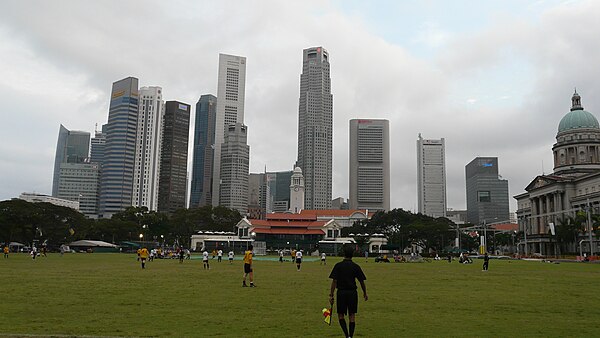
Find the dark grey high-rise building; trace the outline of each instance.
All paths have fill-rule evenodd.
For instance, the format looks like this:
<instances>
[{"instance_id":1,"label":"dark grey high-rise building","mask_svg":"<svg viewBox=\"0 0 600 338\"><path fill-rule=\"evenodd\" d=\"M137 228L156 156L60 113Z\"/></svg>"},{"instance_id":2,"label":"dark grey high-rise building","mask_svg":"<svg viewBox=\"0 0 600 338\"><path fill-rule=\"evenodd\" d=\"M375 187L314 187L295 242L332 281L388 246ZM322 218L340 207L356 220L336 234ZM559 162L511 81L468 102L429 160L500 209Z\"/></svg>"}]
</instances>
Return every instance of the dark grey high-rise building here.
<instances>
[{"instance_id":1,"label":"dark grey high-rise building","mask_svg":"<svg viewBox=\"0 0 600 338\"><path fill-rule=\"evenodd\" d=\"M191 105L175 101L167 101L165 105L165 111L162 135L162 142L158 199L158 211L171 213L178 209L185 208L187 181L187 161L189 130L190 113Z\"/></svg>"},{"instance_id":2,"label":"dark grey high-rise building","mask_svg":"<svg viewBox=\"0 0 600 338\"><path fill-rule=\"evenodd\" d=\"M101 131L95 130L95 137L91 138L90 163L97 163L101 164L103 160L105 150L106 142L106 124L104 124Z\"/></svg>"},{"instance_id":3,"label":"dark grey high-rise building","mask_svg":"<svg viewBox=\"0 0 600 338\"><path fill-rule=\"evenodd\" d=\"M101 169L99 215L104 218L110 218L113 214L123 210L131 205L132 199L133 181L138 115L138 78L129 77L113 83L108 118L106 126L106 138L105 151Z\"/></svg>"},{"instance_id":4,"label":"dark grey high-rise building","mask_svg":"<svg viewBox=\"0 0 600 338\"><path fill-rule=\"evenodd\" d=\"M61 124L59 128L59 133L56 150L53 177L52 196L57 198L60 172L60 167L62 163L84 163L89 158L90 137L90 133L82 131L70 131Z\"/></svg>"},{"instance_id":5,"label":"dark grey high-rise building","mask_svg":"<svg viewBox=\"0 0 600 338\"><path fill-rule=\"evenodd\" d=\"M303 50L303 65L300 84L298 137L298 158L296 166L301 168L305 182L305 209L330 209L332 198L332 150L333 128L333 97L331 93L329 53L323 47L314 47Z\"/></svg>"},{"instance_id":6,"label":"dark grey high-rise building","mask_svg":"<svg viewBox=\"0 0 600 338\"><path fill-rule=\"evenodd\" d=\"M467 215L467 222L475 224L502 222L508 222L509 218L509 200L508 181L499 176L497 157L478 157L465 166L466 175Z\"/></svg>"},{"instance_id":7,"label":"dark grey high-rise building","mask_svg":"<svg viewBox=\"0 0 600 338\"><path fill-rule=\"evenodd\" d=\"M225 132L225 137L221 149L220 172L221 181L219 205L238 210L242 215L246 215L248 207L248 191L249 169L249 147L247 144L247 126L240 123L235 123L228 126Z\"/></svg>"},{"instance_id":8,"label":"dark grey high-rise building","mask_svg":"<svg viewBox=\"0 0 600 338\"><path fill-rule=\"evenodd\" d=\"M212 204L212 181L214 152L216 108L217 98L213 95L202 95L196 105L192 169L192 175L191 190L189 206L190 208L208 205Z\"/></svg>"}]
</instances>

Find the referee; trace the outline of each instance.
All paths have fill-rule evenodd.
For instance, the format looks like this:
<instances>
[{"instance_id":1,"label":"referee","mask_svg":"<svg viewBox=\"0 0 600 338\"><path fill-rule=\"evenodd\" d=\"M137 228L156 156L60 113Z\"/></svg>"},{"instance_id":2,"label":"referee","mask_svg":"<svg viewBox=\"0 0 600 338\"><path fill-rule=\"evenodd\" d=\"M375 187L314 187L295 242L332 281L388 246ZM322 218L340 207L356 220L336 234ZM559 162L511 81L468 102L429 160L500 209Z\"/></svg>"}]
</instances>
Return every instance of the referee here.
<instances>
[{"instance_id":1,"label":"referee","mask_svg":"<svg viewBox=\"0 0 600 338\"><path fill-rule=\"evenodd\" d=\"M329 277L332 281L330 290L329 299L330 304L334 304L334 298L333 293L337 287L337 308L339 323L346 337L353 337L355 328L355 316L358 306L358 294L355 279L358 279L362 288L364 300L367 301L368 297L365 282L366 278L360 266L353 262L352 258L354 251L351 245L344 246L344 260L335 265ZM349 326L347 329L345 318L347 312L349 316Z\"/></svg>"}]
</instances>

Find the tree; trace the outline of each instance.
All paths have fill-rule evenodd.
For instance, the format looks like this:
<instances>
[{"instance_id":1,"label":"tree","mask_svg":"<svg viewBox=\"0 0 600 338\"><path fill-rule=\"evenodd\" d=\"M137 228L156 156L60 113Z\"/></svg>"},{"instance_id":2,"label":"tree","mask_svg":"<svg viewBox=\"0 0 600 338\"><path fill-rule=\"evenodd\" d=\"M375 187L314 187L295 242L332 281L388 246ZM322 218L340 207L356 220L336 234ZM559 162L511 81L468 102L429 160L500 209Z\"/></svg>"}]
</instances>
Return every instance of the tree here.
<instances>
[{"instance_id":1,"label":"tree","mask_svg":"<svg viewBox=\"0 0 600 338\"><path fill-rule=\"evenodd\" d=\"M555 227L556 238L559 248L560 252L569 252L569 244L576 243L579 235L579 233L583 232L587 221L585 212L580 211L574 217L568 216L561 218L558 223Z\"/></svg>"},{"instance_id":2,"label":"tree","mask_svg":"<svg viewBox=\"0 0 600 338\"><path fill-rule=\"evenodd\" d=\"M351 233L357 234L359 233L364 234L383 233L388 239L389 243L398 243L402 246L415 243L427 249L431 248L435 250L440 251L450 243L455 237L455 224L447 218L435 218L420 214L416 214L400 209L394 209L387 212L377 212L368 220L357 221L353 226L342 230L342 235L347 236Z\"/></svg>"},{"instance_id":3,"label":"tree","mask_svg":"<svg viewBox=\"0 0 600 338\"><path fill-rule=\"evenodd\" d=\"M71 232L75 232L86 227L88 222L84 215L73 209L55 205L48 203L31 203L23 200L15 199L15 200L0 201L0 235L3 241L7 242L16 241L28 244L37 241L44 243L50 246L57 246L69 240L70 242Z\"/></svg>"}]
</instances>

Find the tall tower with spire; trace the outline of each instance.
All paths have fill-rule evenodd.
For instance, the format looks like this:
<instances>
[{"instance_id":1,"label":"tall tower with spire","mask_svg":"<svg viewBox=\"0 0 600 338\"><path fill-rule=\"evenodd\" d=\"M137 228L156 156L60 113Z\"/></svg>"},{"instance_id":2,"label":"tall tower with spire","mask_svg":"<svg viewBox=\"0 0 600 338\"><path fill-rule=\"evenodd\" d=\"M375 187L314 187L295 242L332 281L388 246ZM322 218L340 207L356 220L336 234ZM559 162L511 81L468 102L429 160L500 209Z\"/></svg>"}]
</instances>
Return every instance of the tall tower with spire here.
<instances>
[{"instance_id":1,"label":"tall tower with spire","mask_svg":"<svg viewBox=\"0 0 600 338\"><path fill-rule=\"evenodd\" d=\"M307 209L330 209L332 198L332 150L333 128L333 97L331 93L329 53L323 47L313 47L303 50L303 64L300 85L298 136L298 159L296 165L302 169L306 184L305 205Z\"/></svg>"}]
</instances>

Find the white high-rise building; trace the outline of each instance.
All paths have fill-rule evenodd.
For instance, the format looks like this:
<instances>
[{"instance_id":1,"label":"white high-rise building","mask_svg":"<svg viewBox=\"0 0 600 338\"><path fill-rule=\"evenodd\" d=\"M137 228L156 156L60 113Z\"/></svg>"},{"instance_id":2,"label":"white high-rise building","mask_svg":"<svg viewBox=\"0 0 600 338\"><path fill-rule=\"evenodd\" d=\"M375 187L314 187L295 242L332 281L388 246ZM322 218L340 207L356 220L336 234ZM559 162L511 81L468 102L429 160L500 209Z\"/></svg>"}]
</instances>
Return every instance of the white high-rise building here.
<instances>
[{"instance_id":1,"label":"white high-rise building","mask_svg":"<svg viewBox=\"0 0 600 338\"><path fill-rule=\"evenodd\" d=\"M220 190L222 182L221 175L221 153L222 145L225 139L225 132L229 126L238 123L243 124L244 120L245 85L246 71L246 57L223 54L219 54L219 64L216 113L215 126L213 173L212 206L218 206L220 202Z\"/></svg>"},{"instance_id":2,"label":"white high-rise building","mask_svg":"<svg viewBox=\"0 0 600 338\"><path fill-rule=\"evenodd\" d=\"M447 204L446 197L445 147L445 142L444 138L437 140L429 140L425 139L419 134L417 142L417 155L418 159L417 163L418 167L417 177L418 185L418 212L433 217L446 217Z\"/></svg>"},{"instance_id":3,"label":"white high-rise building","mask_svg":"<svg viewBox=\"0 0 600 338\"><path fill-rule=\"evenodd\" d=\"M350 123L349 168L349 209L366 209L376 211L390 211L390 162L389 139L389 121L380 119L351 119Z\"/></svg>"},{"instance_id":4,"label":"white high-rise building","mask_svg":"<svg viewBox=\"0 0 600 338\"><path fill-rule=\"evenodd\" d=\"M330 209L332 198L332 150L333 128L333 97L331 93L329 53L323 47L313 47L303 50L303 65L300 84L298 137L298 158L296 166L301 168L305 178L305 209Z\"/></svg>"},{"instance_id":5,"label":"white high-rise building","mask_svg":"<svg viewBox=\"0 0 600 338\"><path fill-rule=\"evenodd\" d=\"M132 203L132 206L140 207L144 206L153 211L157 210L158 206L158 197L162 134L165 107L162 97L162 87L143 87L139 89L139 110L137 130Z\"/></svg>"}]
</instances>

